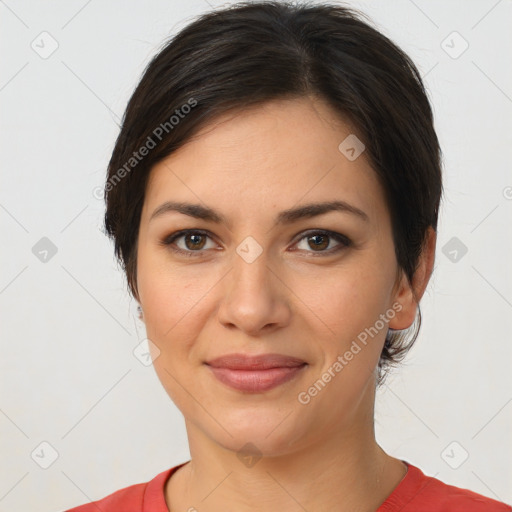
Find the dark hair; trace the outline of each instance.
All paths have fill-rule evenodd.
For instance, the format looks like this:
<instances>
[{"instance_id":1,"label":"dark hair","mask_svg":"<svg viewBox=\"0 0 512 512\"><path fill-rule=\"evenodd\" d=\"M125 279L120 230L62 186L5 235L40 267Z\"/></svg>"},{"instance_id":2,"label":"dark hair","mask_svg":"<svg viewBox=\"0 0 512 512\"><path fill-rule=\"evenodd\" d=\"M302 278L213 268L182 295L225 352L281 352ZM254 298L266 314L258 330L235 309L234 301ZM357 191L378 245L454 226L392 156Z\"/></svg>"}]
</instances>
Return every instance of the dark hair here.
<instances>
[{"instance_id":1,"label":"dark hair","mask_svg":"<svg viewBox=\"0 0 512 512\"><path fill-rule=\"evenodd\" d=\"M322 99L343 119L354 125L358 137L366 146L365 152L384 190L392 221L393 235L399 275L404 272L410 283L417 267L429 226L437 231L438 210L442 192L441 169L441 151L433 124L433 115L420 74L411 59L384 35L372 27L364 14L338 4L317 4L271 1L267 2L242 2L223 9L203 14L169 40L147 66L127 106L109 164L105 193L106 208L105 219L106 234L114 239L116 257L123 266L131 292L138 299L136 279L138 233L147 180L152 167L181 146L208 122L232 109L241 109L276 99L297 98L313 95ZM383 383L387 368L401 361L416 339L420 325L407 344L402 332L388 332L378 367L378 384Z\"/></svg>"}]
</instances>

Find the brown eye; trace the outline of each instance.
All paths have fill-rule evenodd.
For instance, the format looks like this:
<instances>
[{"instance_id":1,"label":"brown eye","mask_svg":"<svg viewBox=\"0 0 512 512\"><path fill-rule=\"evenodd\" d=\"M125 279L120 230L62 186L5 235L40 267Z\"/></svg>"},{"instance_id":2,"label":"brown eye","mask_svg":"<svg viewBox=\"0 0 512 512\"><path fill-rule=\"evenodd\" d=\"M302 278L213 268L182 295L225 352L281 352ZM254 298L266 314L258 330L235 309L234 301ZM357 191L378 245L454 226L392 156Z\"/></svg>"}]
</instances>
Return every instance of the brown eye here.
<instances>
[{"instance_id":1,"label":"brown eye","mask_svg":"<svg viewBox=\"0 0 512 512\"><path fill-rule=\"evenodd\" d=\"M211 241L211 238L207 232L194 230L182 230L168 236L160 242L161 245L168 246L174 252L188 256L201 256L206 251L203 251L209 238ZM212 247L206 247L206 249L215 247L214 243Z\"/></svg>"},{"instance_id":2,"label":"brown eye","mask_svg":"<svg viewBox=\"0 0 512 512\"><path fill-rule=\"evenodd\" d=\"M328 247L329 243L328 237L324 235L315 234L307 237L309 246L312 248L317 249L324 249Z\"/></svg>"},{"instance_id":3,"label":"brown eye","mask_svg":"<svg viewBox=\"0 0 512 512\"><path fill-rule=\"evenodd\" d=\"M192 233L193 234L189 234L183 235L185 242L186 247L191 250L198 249L202 249L204 246L206 241L206 237L204 235L200 234Z\"/></svg>"},{"instance_id":4,"label":"brown eye","mask_svg":"<svg viewBox=\"0 0 512 512\"><path fill-rule=\"evenodd\" d=\"M331 254L339 251L350 246L353 243L347 237L338 233L327 231L314 231L306 234L299 240L298 249L308 252L313 252ZM333 247L329 248L333 239L338 243ZM303 244L302 240L307 240ZM302 247L300 247L301 243L302 243Z\"/></svg>"}]
</instances>

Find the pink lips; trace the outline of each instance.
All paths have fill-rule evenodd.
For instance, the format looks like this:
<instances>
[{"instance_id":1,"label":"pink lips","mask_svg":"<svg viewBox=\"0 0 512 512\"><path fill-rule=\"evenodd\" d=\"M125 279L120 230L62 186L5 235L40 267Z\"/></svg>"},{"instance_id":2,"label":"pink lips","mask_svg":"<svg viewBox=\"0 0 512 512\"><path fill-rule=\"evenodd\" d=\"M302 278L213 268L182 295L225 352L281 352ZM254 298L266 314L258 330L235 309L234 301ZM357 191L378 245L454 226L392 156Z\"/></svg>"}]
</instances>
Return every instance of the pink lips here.
<instances>
[{"instance_id":1,"label":"pink lips","mask_svg":"<svg viewBox=\"0 0 512 512\"><path fill-rule=\"evenodd\" d=\"M261 392L269 390L292 379L308 364L304 360L279 354L267 354L256 356L250 356L243 354L230 354L205 362L218 380L231 387L240 391L253 392Z\"/></svg>"}]
</instances>

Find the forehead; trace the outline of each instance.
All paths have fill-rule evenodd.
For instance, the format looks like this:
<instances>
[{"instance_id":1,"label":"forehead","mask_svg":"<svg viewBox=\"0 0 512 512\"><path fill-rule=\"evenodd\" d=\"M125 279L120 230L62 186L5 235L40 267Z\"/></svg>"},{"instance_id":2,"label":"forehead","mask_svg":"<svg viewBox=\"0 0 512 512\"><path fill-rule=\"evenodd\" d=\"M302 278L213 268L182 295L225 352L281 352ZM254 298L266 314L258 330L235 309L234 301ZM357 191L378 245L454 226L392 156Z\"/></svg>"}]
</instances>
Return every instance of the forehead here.
<instances>
[{"instance_id":1,"label":"forehead","mask_svg":"<svg viewBox=\"0 0 512 512\"><path fill-rule=\"evenodd\" d=\"M366 211L381 215L385 213L384 196L374 171L371 167L364 151L356 158L347 158L344 141L358 140L351 125L343 120L323 101L311 97L291 100L277 100L255 107L223 114L202 128L194 137L152 169L146 191L143 215L148 216L161 203L168 200L202 202L221 210L228 215L242 212L248 215L283 209L298 203L342 199Z\"/></svg>"}]
</instances>

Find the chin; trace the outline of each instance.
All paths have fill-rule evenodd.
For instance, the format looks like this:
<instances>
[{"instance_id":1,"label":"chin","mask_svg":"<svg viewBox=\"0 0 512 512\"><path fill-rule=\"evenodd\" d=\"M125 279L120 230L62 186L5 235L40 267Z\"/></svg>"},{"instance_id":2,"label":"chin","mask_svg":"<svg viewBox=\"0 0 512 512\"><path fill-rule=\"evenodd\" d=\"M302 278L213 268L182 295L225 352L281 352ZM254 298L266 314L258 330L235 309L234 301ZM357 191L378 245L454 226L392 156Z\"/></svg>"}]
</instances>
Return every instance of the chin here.
<instances>
[{"instance_id":1,"label":"chin","mask_svg":"<svg viewBox=\"0 0 512 512\"><path fill-rule=\"evenodd\" d=\"M228 432L218 426L209 435L215 442L224 448L234 452L240 457L246 452L250 455L253 451L255 456L274 457L288 454L296 449L307 436L307 423L304 418L300 420L287 408L276 407L275 409L266 408L263 412L261 408L249 412L247 408L236 411L232 410L227 414L221 416L225 419L221 422Z\"/></svg>"}]
</instances>

